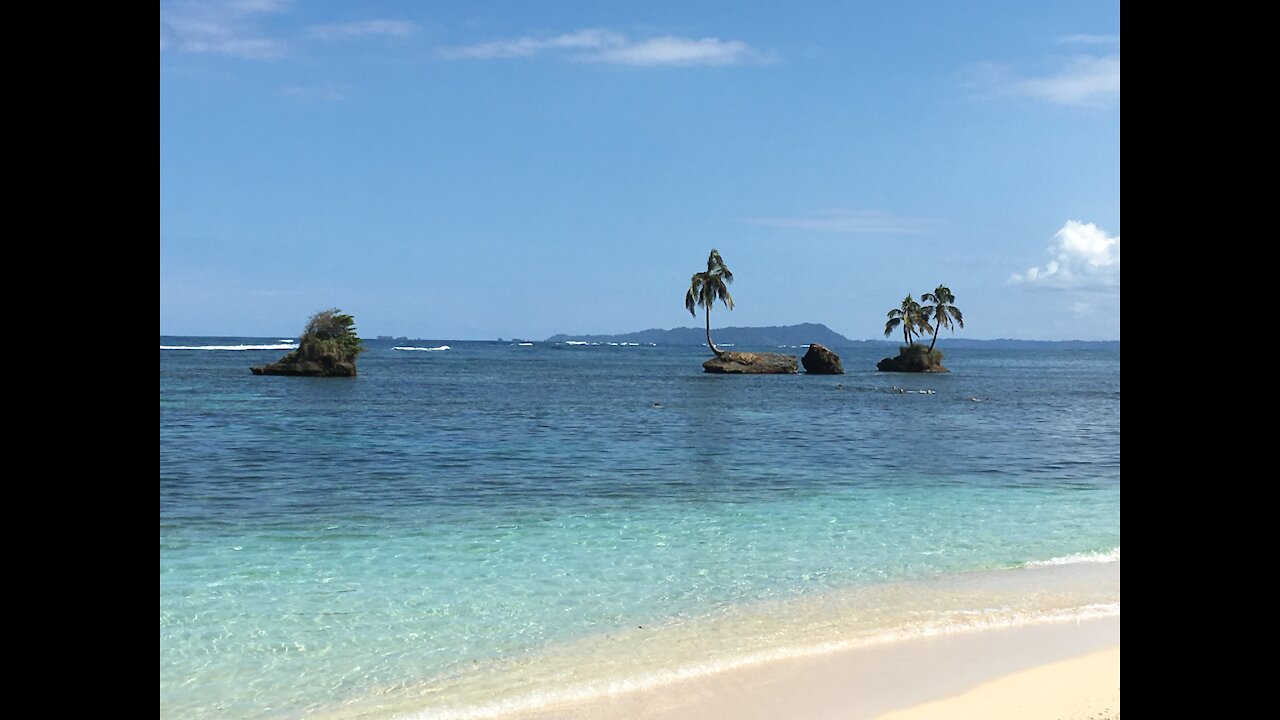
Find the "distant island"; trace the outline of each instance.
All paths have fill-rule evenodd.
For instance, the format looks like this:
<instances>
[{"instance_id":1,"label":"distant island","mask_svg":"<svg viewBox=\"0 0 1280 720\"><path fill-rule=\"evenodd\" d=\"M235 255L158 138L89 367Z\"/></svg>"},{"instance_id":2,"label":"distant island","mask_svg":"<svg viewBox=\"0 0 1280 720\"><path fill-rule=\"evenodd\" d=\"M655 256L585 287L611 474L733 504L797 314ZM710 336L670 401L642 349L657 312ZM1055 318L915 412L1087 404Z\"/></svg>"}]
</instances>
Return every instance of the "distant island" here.
<instances>
[{"instance_id":1,"label":"distant island","mask_svg":"<svg viewBox=\"0 0 1280 720\"><path fill-rule=\"evenodd\" d=\"M758 327L730 327L715 329L716 343L722 345L766 347L789 346L804 346L815 343L831 347L897 346L897 342L884 340L852 340L819 323L803 323L798 325ZM679 327L671 329L649 329L636 332L611 335L583 335L557 334L547 338L546 342L559 343L573 341L606 343L615 342L654 343L660 345L706 345L705 329L700 327ZM1079 340L1049 341L1002 339L987 340L940 338L937 346L953 349L1119 349L1120 341L1083 341Z\"/></svg>"},{"instance_id":2,"label":"distant island","mask_svg":"<svg viewBox=\"0 0 1280 720\"><path fill-rule=\"evenodd\" d=\"M806 323L790 326L756 327L728 327L715 330L716 340L718 345L797 346L815 343L826 345L850 345L855 343L822 324ZM583 341L588 342L623 342L654 343L662 345L707 345L704 327L679 327L668 330L657 329L614 335L576 335L558 334L548 338L547 342Z\"/></svg>"},{"instance_id":3,"label":"distant island","mask_svg":"<svg viewBox=\"0 0 1280 720\"><path fill-rule=\"evenodd\" d=\"M355 363L358 355L366 350L357 334L353 316L343 313L336 307L312 315L298 341L298 346L277 362L249 368L254 375L273 375L319 377L354 377L358 374Z\"/></svg>"}]
</instances>

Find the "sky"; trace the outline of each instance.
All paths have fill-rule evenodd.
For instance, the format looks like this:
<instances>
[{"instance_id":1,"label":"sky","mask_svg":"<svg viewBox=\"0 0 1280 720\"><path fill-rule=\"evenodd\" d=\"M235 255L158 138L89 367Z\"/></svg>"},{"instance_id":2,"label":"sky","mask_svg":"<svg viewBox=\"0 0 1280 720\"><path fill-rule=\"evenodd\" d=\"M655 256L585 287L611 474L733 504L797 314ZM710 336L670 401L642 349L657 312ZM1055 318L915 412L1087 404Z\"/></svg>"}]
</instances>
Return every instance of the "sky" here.
<instances>
[{"instance_id":1,"label":"sky","mask_svg":"<svg viewBox=\"0 0 1280 720\"><path fill-rule=\"evenodd\" d=\"M160 334L296 337L310 313L334 306L355 316L360 334L445 339L528 338L702 325L684 309L684 293L714 247L734 274L734 311L715 306L712 327L822 323L853 339L881 338L887 311L945 284L965 315L964 338L1119 339L1120 322L1120 50L1118 2L432 2L309 2L282 0L178 0L160 3Z\"/></svg>"}]
</instances>

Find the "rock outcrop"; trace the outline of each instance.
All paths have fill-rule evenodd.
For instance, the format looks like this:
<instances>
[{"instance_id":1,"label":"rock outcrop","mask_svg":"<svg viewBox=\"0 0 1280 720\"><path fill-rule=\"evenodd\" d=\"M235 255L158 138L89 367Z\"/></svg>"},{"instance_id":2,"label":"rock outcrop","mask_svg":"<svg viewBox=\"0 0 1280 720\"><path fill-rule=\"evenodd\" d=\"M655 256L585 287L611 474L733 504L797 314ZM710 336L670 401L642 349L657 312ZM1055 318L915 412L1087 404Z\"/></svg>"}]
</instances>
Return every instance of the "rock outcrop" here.
<instances>
[{"instance_id":1,"label":"rock outcrop","mask_svg":"<svg viewBox=\"0 0 1280 720\"><path fill-rule=\"evenodd\" d=\"M275 375L325 377L355 377L357 373L354 357L346 358L333 355L323 355L313 358L304 358L299 355L300 350L295 350L277 362L261 366L254 366L250 368L254 375Z\"/></svg>"},{"instance_id":2,"label":"rock outcrop","mask_svg":"<svg viewBox=\"0 0 1280 720\"><path fill-rule=\"evenodd\" d=\"M335 308L318 312L312 315L299 339L298 347L275 363L250 368L254 375L310 376L315 377L355 377L357 373L355 363L356 357L364 350L362 342L355 332L354 317Z\"/></svg>"},{"instance_id":3,"label":"rock outcrop","mask_svg":"<svg viewBox=\"0 0 1280 720\"><path fill-rule=\"evenodd\" d=\"M762 353L723 351L718 356L703 363L704 371L710 373L741 374L793 374L797 372L797 361L795 356L775 353Z\"/></svg>"},{"instance_id":4,"label":"rock outcrop","mask_svg":"<svg viewBox=\"0 0 1280 720\"><path fill-rule=\"evenodd\" d=\"M844 372L840 358L837 354L820 344L812 343L801 360L807 374L844 374Z\"/></svg>"},{"instance_id":5,"label":"rock outcrop","mask_svg":"<svg viewBox=\"0 0 1280 720\"><path fill-rule=\"evenodd\" d=\"M945 373L950 371L941 365L942 352L936 349L931 351L923 345L901 346L899 356L892 358L885 358L877 363L877 370L888 372L936 373Z\"/></svg>"}]
</instances>

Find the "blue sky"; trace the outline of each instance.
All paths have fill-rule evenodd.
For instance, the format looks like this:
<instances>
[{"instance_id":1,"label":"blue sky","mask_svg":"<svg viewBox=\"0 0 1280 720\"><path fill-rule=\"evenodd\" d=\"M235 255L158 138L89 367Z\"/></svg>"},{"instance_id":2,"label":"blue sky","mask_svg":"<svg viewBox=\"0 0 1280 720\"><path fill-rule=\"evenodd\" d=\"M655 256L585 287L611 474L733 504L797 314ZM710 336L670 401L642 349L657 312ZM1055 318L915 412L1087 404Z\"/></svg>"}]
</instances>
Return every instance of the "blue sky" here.
<instances>
[{"instance_id":1,"label":"blue sky","mask_svg":"<svg viewBox=\"0 0 1280 720\"><path fill-rule=\"evenodd\" d=\"M881 337L886 312L905 296L948 284L966 317L966 338L1115 339L1119 337L1120 133L1119 2L710 3L662 2L289 2L285 0L184 1L160 3L160 333L208 335L295 336L312 312L335 305L355 316L361 333L448 339L541 338L556 333L608 333L703 323L684 311L682 295L714 246L734 273L735 311L713 310L713 327L821 322L854 339Z\"/></svg>"}]
</instances>

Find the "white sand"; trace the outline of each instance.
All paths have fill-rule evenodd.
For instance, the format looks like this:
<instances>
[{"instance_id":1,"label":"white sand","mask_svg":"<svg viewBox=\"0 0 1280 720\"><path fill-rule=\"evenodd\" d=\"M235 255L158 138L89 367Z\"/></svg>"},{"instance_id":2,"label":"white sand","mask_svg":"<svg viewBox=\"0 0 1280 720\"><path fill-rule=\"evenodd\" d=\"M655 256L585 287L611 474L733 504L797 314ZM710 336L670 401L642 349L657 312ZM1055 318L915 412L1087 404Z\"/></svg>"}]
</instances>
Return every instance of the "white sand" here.
<instances>
[{"instance_id":1,"label":"white sand","mask_svg":"<svg viewBox=\"0 0 1280 720\"><path fill-rule=\"evenodd\" d=\"M866 719L919 720L982 718L1013 720L1111 718L1119 715L1119 617L1074 621L916 639L816 656L782 660L657 687L522 715L539 720L633 720Z\"/></svg>"},{"instance_id":2,"label":"white sand","mask_svg":"<svg viewBox=\"0 0 1280 720\"><path fill-rule=\"evenodd\" d=\"M1118 718L1120 707L1120 648L1115 647L1079 657L1039 666L984 683L964 694L907 708L880 716L877 720L953 720L959 718L982 718L991 720L1084 719L1097 720Z\"/></svg>"}]
</instances>

